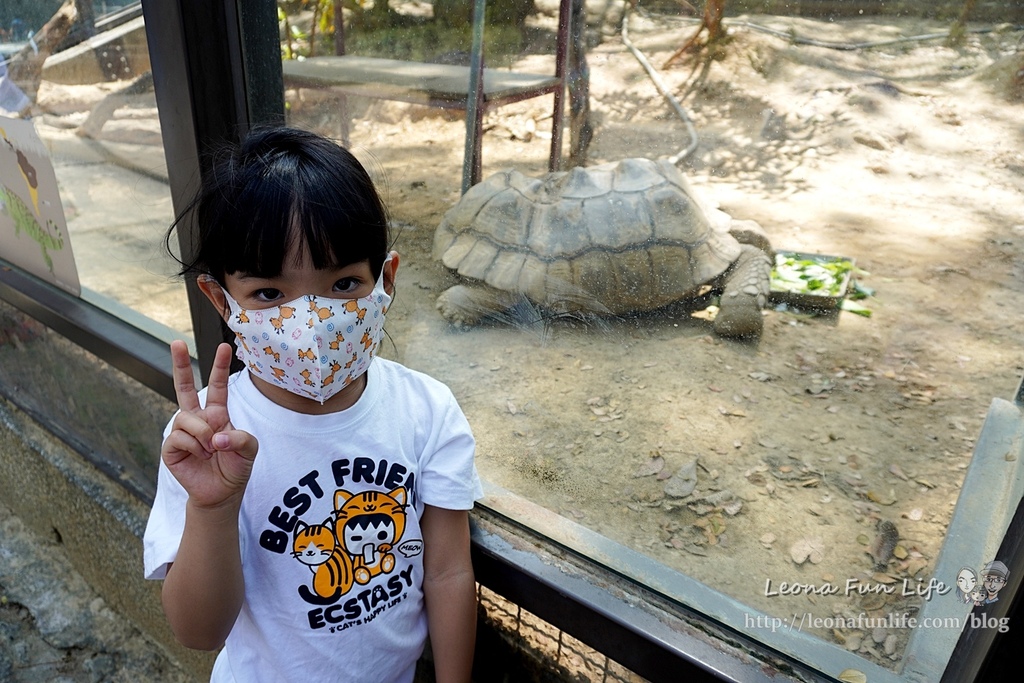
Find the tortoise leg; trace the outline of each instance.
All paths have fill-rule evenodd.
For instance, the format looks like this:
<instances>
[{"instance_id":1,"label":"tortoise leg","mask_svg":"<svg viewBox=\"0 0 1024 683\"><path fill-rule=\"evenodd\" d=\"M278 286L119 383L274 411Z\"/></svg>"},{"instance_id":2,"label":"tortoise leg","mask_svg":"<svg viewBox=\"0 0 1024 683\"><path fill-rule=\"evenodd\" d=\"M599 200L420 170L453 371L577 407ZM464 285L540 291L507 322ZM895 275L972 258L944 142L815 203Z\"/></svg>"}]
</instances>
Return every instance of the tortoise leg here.
<instances>
[{"instance_id":1,"label":"tortoise leg","mask_svg":"<svg viewBox=\"0 0 1024 683\"><path fill-rule=\"evenodd\" d=\"M770 285L771 261L765 253L756 247L743 244L740 255L725 276L723 293L720 298L719 311L714 322L714 329L720 335L730 337L755 337L761 334L763 327L763 318L761 312L767 302Z\"/></svg>"},{"instance_id":2,"label":"tortoise leg","mask_svg":"<svg viewBox=\"0 0 1024 683\"><path fill-rule=\"evenodd\" d=\"M476 325L489 318L495 318L506 312L521 300L521 295L484 286L456 285L439 294L436 305L442 316L451 323L461 325Z\"/></svg>"},{"instance_id":3,"label":"tortoise leg","mask_svg":"<svg viewBox=\"0 0 1024 683\"><path fill-rule=\"evenodd\" d=\"M759 248L774 261L775 253L767 234L761 226L756 221L744 219L732 219L729 228L729 233L738 241L742 244L747 244Z\"/></svg>"}]
</instances>

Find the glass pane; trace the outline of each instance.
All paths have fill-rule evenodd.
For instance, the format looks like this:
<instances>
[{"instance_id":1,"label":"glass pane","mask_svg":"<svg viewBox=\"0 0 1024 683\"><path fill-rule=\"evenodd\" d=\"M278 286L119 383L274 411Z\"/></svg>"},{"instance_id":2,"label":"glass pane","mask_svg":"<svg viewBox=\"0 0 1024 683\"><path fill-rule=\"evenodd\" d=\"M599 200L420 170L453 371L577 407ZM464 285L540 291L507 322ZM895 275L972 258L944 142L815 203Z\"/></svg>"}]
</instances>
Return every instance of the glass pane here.
<instances>
[{"instance_id":1,"label":"glass pane","mask_svg":"<svg viewBox=\"0 0 1024 683\"><path fill-rule=\"evenodd\" d=\"M352 94L339 61L334 91L285 76L291 124L342 137L376 175L393 215L402 265L388 327L393 344L384 353L446 381L455 390L479 440L478 464L485 479L647 560L617 568L685 602L697 602L687 576L746 606L750 621L731 624L758 638L777 643L780 629L809 634L796 649L814 664L851 660L864 670L900 672L916 618L936 604L955 619L925 635L954 642L971 606L955 597L956 571L936 573L958 497L992 398L1012 398L1024 367L1020 348L1024 235L1019 115L1020 32L1000 24L1020 7L979 2L962 33L955 25L961 4L889 3L838 1L829 3L730 2L720 26L713 11L693 18L673 2L641 2L621 32L622 14L591 15L586 34L593 139L587 157L591 184L575 179L576 198L532 201L550 208L500 212L497 190L473 189L465 239L455 243L449 210L459 201L465 122L442 109L398 101L394 91ZM547 170L553 99L546 95L491 108L483 119L483 177L511 169L535 179ZM393 2L387 18L365 11L345 14L347 55L441 61L438 24L424 3ZM553 74L558 3L540 0L518 28L519 43L489 43L487 64L496 71ZM970 552L943 560L982 573L1006 524L995 495ZM759 336L735 340L715 317L771 286ZM281 49L287 58L308 52L314 3L281 3L292 40ZM750 220L763 230L779 260L771 281L767 265L755 266L751 281L732 278L763 256L740 249L738 238L753 244ZM514 295L476 298L447 321L436 304L453 311L466 290L445 291L484 280L499 284ZM596 168L635 158L675 162L685 182L656 164ZM317 55L334 48L329 27L316 35ZM1004 464L994 481L1013 482L1018 466ZM694 607L718 614L721 603L696 603ZM567 116L565 157L574 138ZM439 47L415 53L411 44Z\"/></svg>"},{"instance_id":2,"label":"glass pane","mask_svg":"<svg viewBox=\"0 0 1024 683\"><path fill-rule=\"evenodd\" d=\"M162 337L189 335L191 327L183 283L171 277L176 270L174 262L163 252L162 238L173 218L160 126L153 92L144 22L137 2L94 2L95 30L77 32L44 62L32 119L39 136L49 150L56 174L84 298Z\"/></svg>"},{"instance_id":3,"label":"glass pane","mask_svg":"<svg viewBox=\"0 0 1024 683\"><path fill-rule=\"evenodd\" d=\"M162 431L177 406L107 364L68 339L0 301L0 395L11 401L126 487L144 499L154 496Z\"/></svg>"}]
</instances>

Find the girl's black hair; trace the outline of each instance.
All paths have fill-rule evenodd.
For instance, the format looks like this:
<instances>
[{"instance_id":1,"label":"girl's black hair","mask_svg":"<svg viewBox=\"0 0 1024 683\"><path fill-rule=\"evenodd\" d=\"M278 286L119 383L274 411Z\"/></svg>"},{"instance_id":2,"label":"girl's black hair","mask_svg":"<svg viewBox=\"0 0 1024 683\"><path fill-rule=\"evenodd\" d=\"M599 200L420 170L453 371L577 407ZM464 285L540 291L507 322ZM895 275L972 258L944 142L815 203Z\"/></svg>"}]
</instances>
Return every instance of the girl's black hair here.
<instances>
[{"instance_id":1,"label":"girl's black hair","mask_svg":"<svg viewBox=\"0 0 1024 683\"><path fill-rule=\"evenodd\" d=\"M388 214L367 172L351 153L321 135L291 128L277 127L254 129L240 145L222 152L189 208L174 222L166 238L169 247L173 231L187 219L194 225L197 242L193 259L181 260L180 275L210 274L223 284L225 275L239 272L267 279L280 275L286 253L294 240L299 240L314 268L341 267L368 259L375 277L380 271L389 247Z\"/></svg>"}]
</instances>

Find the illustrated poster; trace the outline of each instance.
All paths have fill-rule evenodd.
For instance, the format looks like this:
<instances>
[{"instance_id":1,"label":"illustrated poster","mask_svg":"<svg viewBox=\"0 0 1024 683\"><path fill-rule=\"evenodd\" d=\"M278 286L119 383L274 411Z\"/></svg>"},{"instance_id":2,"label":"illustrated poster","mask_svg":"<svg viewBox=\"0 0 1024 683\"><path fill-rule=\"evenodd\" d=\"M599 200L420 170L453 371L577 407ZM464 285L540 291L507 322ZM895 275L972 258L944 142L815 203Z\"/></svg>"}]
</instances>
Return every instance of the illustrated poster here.
<instances>
[{"instance_id":1,"label":"illustrated poster","mask_svg":"<svg viewBox=\"0 0 1024 683\"><path fill-rule=\"evenodd\" d=\"M37 135L31 121L0 116L0 257L36 276L75 295L80 295L80 285L55 174L45 147Z\"/></svg>"}]
</instances>

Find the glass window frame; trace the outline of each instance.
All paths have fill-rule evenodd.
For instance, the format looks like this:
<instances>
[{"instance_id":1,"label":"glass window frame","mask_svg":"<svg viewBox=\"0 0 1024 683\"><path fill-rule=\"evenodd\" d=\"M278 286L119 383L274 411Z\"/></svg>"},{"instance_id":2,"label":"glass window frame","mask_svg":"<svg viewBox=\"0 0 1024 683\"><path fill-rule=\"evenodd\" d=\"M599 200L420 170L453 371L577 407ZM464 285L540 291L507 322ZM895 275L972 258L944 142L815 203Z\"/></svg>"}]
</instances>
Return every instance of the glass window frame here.
<instances>
[{"instance_id":1,"label":"glass window frame","mask_svg":"<svg viewBox=\"0 0 1024 683\"><path fill-rule=\"evenodd\" d=\"M673 581L683 580L699 611L657 593L657 580L647 587L606 567L601 558L632 553L627 562L649 563L645 570L658 579L656 563L577 525L567 534L563 519L510 493L489 486L487 503L472 514L473 561L478 582L649 680L837 680L827 673L847 660L875 681L918 680L914 675L886 670L819 638L791 631L776 640L757 640L728 626L723 615L754 610L688 577L672 576ZM180 215L205 171L205 153L223 141L236 141L255 125L284 123L283 82L277 51L276 3L272 0L142 0L175 215ZM168 399L175 400L166 342L91 304L57 289L0 260L0 297ZM973 680L1010 670L1015 654L1009 633L964 628L941 677L943 681ZM1005 590L1011 597L995 613L1011 617L1011 629L1020 628L1021 575L1024 570L1024 505L1018 505L996 555L1011 567L1011 578ZM202 296L193 282L186 286L196 337L196 372L206 381L216 346L225 339L223 324L209 307L200 305ZM782 652L795 644L816 653L813 667ZM180 231L182 254L192 253L189 230ZM1024 408L1024 381L1012 399L1018 408ZM266 93L282 93L279 100Z\"/></svg>"}]
</instances>

